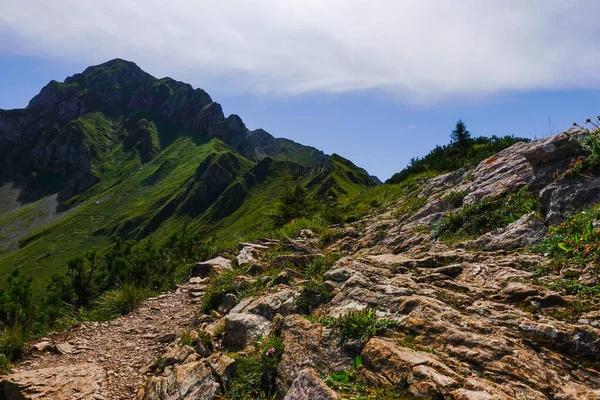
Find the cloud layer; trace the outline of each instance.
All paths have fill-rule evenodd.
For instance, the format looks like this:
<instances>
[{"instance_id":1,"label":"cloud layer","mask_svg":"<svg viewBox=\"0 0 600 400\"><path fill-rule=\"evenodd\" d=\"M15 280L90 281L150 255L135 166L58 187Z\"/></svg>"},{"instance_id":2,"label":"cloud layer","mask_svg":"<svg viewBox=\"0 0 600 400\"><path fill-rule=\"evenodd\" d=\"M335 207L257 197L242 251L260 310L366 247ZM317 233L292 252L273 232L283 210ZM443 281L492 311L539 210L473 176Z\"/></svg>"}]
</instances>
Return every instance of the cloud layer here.
<instances>
[{"instance_id":1,"label":"cloud layer","mask_svg":"<svg viewBox=\"0 0 600 400\"><path fill-rule=\"evenodd\" d=\"M71 0L0 0L0 52L7 54L22 54L87 63L97 63L116 57L129 59L155 74L161 73L196 83L210 79L233 90L284 95L311 92L334 93L363 90L384 91L413 102L432 102L454 98L473 98L506 91L576 88L598 88L600 84L600 29L594 21L600 10L600 2L593 0L418 0L201 0L99 0L93 1Z\"/></svg>"}]
</instances>

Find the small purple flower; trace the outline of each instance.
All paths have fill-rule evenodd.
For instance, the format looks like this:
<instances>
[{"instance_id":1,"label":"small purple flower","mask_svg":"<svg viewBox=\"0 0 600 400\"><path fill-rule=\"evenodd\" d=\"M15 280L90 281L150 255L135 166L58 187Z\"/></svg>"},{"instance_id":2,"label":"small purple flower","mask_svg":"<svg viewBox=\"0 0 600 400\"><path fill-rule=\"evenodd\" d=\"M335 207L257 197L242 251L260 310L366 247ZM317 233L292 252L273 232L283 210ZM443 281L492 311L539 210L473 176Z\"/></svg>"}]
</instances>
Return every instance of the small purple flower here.
<instances>
[{"instance_id":1,"label":"small purple flower","mask_svg":"<svg viewBox=\"0 0 600 400\"><path fill-rule=\"evenodd\" d=\"M265 353L266 356L271 356L275 351L275 349L273 348L269 348Z\"/></svg>"}]
</instances>

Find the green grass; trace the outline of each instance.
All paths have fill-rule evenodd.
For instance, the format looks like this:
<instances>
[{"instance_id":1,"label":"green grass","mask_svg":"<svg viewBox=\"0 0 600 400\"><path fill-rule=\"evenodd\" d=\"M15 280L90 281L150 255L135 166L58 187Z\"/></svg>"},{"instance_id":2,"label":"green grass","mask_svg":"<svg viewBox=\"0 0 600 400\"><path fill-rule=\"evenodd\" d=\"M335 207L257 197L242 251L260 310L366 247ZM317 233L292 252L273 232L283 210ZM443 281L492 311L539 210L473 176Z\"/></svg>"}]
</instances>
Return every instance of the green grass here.
<instances>
[{"instance_id":1,"label":"green grass","mask_svg":"<svg viewBox=\"0 0 600 400\"><path fill-rule=\"evenodd\" d=\"M466 205L444 216L433 228L434 236L438 237L443 241L451 242L472 239L498 228L506 227L524 215L534 211L539 211L539 199L525 188L502 197L500 196L488 198L476 203Z\"/></svg>"},{"instance_id":2,"label":"green grass","mask_svg":"<svg viewBox=\"0 0 600 400\"><path fill-rule=\"evenodd\" d=\"M65 271L67 259L80 254L93 247L103 249L109 244L113 235L137 231L164 206L167 201L181 194L189 181L193 179L198 164L209 155L215 152L227 151L227 146L218 141L214 141L204 146L197 146L188 139L184 138L177 141L152 162L137 169L135 173L83 203L76 210L68 211L59 219L29 234L24 240L25 246L0 258L0 280L4 281L12 266L20 266L26 275L35 276L34 292L39 293L43 291L52 274ZM156 185L146 185L145 180L156 171L162 163L169 159L177 161L177 166L172 170L167 179Z\"/></svg>"},{"instance_id":3,"label":"green grass","mask_svg":"<svg viewBox=\"0 0 600 400\"><path fill-rule=\"evenodd\" d=\"M349 371L336 373L331 375L325 379L325 383L345 399L352 400L410 400L416 398L406 390L403 385L395 386L391 385L378 388L374 387L366 386L358 382L356 377L357 371Z\"/></svg>"}]
</instances>

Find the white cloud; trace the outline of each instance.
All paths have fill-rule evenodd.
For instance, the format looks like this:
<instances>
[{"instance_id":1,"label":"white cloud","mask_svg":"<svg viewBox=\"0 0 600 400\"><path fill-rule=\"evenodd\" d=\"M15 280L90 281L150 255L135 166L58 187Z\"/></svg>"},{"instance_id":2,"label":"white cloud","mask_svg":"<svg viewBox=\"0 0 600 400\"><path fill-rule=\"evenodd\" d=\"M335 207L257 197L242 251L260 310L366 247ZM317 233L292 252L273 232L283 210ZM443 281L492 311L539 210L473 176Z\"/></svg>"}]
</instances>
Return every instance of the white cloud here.
<instances>
[{"instance_id":1,"label":"white cloud","mask_svg":"<svg viewBox=\"0 0 600 400\"><path fill-rule=\"evenodd\" d=\"M408 125L407 129L409 130L413 130L416 129L417 125L413 124L409 125Z\"/></svg>"},{"instance_id":2,"label":"white cloud","mask_svg":"<svg viewBox=\"0 0 600 400\"><path fill-rule=\"evenodd\" d=\"M600 30L594 21L600 10L600 2L593 0L305 0L119 0L19 0L0 0L0 52L24 54L95 64L116 57L130 59L154 74L165 74L208 87L207 79L234 90L258 93L293 94L309 92L334 93L361 90L386 91L410 101L429 102L461 97L478 97L500 92L537 89L596 88L600 86Z\"/></svg>"}]
</instances>

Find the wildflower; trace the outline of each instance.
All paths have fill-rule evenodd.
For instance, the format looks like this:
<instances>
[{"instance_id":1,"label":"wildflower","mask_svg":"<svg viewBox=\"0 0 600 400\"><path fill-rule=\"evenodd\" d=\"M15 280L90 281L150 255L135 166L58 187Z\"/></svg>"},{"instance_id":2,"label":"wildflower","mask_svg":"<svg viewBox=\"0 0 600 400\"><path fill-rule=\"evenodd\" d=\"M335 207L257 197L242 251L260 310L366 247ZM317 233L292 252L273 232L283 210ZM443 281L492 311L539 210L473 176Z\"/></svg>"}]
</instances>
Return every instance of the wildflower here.
<instances>
[{"instance_id":1,"label":"wildflower","mask_svg":"<svg viewBox=\"0 0 600 400\"><path fill-rule=\"evenodd\" d=\"M579 125L575 122L573 122L573 126L576 127Z\"/></svg>"},{"instance_id":2,"label":"wildflower","mask_svg":"<svg viewBox=\"0 0 600 400\"><path fill-rule=\"evenodd\" d=\"M275 350L272 346L272 348L270 348L265 352L265 356L269 357L270 356L275 352Z\"/></svg>"},{"instance_id":3,"label":"wildflower","mask_svg":"<svg viewBox=\"0 0 600 400\"><path fill-rule=\"evenodd\" d=\"M591 119L589 118L587 118L586 121L586 123L591 123Z\"/></svg>"}]
</instances>

